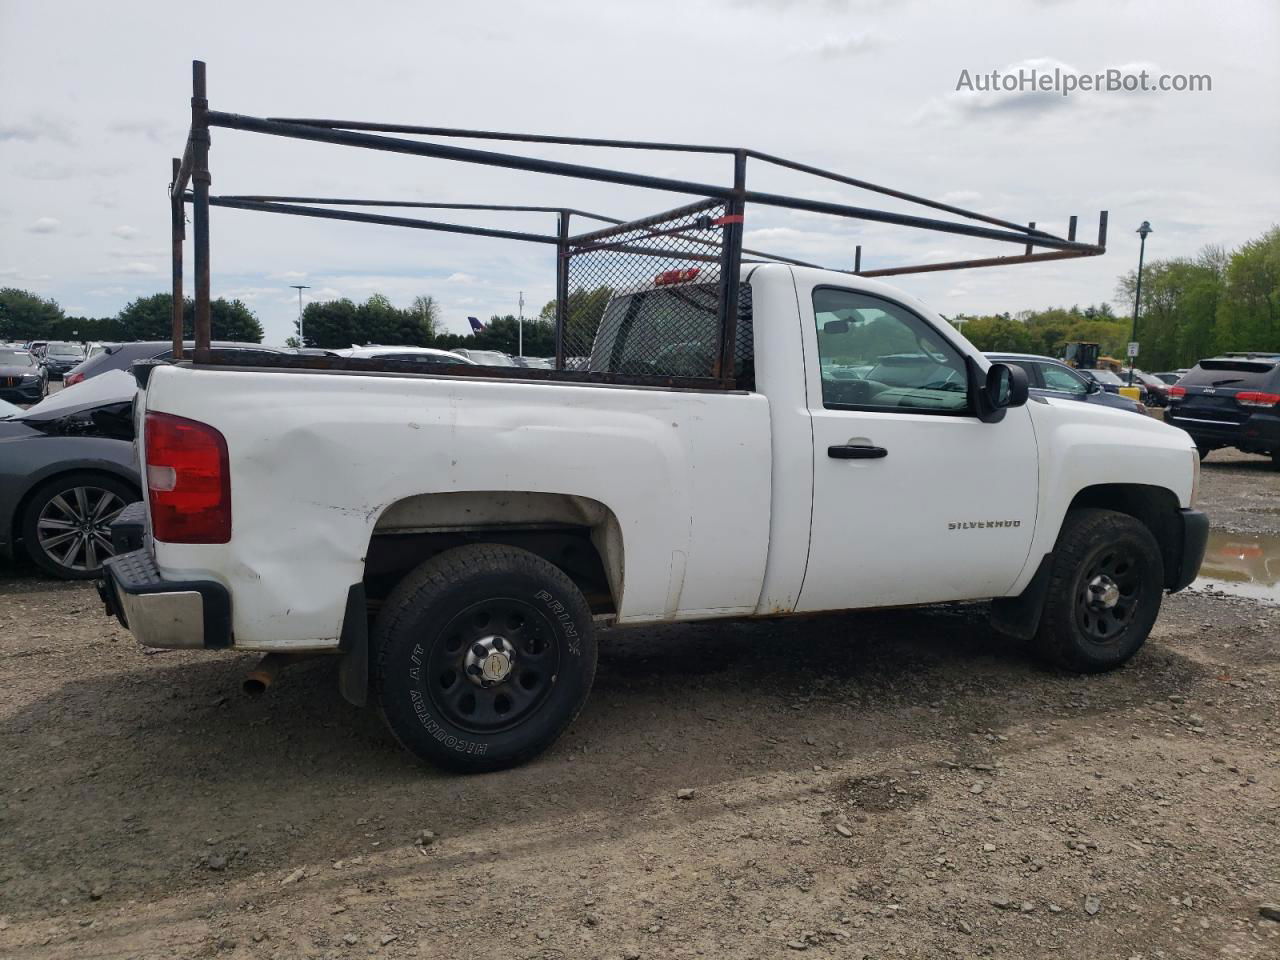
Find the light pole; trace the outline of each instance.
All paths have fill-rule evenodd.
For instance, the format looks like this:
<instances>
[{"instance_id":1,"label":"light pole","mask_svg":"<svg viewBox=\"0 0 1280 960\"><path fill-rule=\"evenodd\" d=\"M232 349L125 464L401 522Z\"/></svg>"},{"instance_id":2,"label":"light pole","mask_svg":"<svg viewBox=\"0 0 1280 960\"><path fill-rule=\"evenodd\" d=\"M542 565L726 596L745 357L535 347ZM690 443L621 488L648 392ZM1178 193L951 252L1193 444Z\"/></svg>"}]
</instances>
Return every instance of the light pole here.
<instances>
[{"instance_id":1,"label":"light pole","mask_svg":"<svg viewBox=\"0 0 1280 960\"><path fill-rule=\"evenodd\" d=\"M298 291L298 335L299 347L305 346L303 334L303 315L302 294L303 290L311 288L308 285L289 285Z\"/></svg>"},{"instance_id":2,"label":"light pole","mask_svg":"<svg viewBox=\"0 0 1280 960\"><path fill-rule=\"evenodd\" d=\"M518 356L522 358L523 354L523 292L520 290L518 303L519 305L518 330Z\"/></svg>"},{"instance_id":3,"label":"light pole","mask_svg":"<svg viewBox=\"0 0 1280 960\"><path fill-rule=\"evenodd\" d=\"M1136 331L1140 305L1142 273L1145 249L1145 241L1147 237L1153 230L1149 222L1144 220L1136 232L1140 235L1140 251L1136 282L1135 301L1131 333L1131 342L1137 342ZM1129 356L1129 386L1133 385L1134 356Z\"/></svg>"}]
</instances>

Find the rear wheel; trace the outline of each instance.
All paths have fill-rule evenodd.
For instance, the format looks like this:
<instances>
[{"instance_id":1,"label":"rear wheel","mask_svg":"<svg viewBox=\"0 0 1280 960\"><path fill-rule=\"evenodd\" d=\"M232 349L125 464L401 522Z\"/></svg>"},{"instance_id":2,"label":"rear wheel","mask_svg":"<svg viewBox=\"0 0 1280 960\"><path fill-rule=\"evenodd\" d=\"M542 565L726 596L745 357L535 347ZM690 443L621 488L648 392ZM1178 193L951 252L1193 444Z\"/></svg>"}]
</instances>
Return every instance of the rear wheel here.
<instances>
[{"instance_id":1,"label":"rear wheel","mask_svg":"<svg viewBox=\"0 0 1280 960\"><path fill-rule=\"evenodd\" d=\"M72 473L48 481L38 489L28 502L22 518L22 533L27 552L35 564L48 573L64 579L91 579L100 575L103 562L115 553L111 543L110 524L126 505L138 499L138 494L124 481L108 475L89 473Z\"/></svg>"},{"instance_id":2,"label":"rear wheel","mask_svg":"<svg viewBox=\"0 0 1280 960\"><path fill-rule=\"evenodd\" d=\"M398 741L415 755L443 767L464 772L494 771L529 760L552 744L580 712L595 676L596 650L590 610L580 591L560 569L529 551L501 545L470 545L441 553L410 573L385 601L374 626L375 690L383 716Z\"/></svg>"},{"instance_id":3,"label":"rear wheel","mask_svg":"<svg viewBox=\"0 0 1280 960\"><path fill-rule=\"evenodd\" d=\"M1078 672L1102 672L1122 665L1140 649L1155 622L1161 606L1164 576L1162 555L1154 537L1146 526L1127 514L1101 509L1081 509L1068 512L1056 545L1046 601L1036 639L1041 652L1058 666Z\"/></svg>"}]
</instances>

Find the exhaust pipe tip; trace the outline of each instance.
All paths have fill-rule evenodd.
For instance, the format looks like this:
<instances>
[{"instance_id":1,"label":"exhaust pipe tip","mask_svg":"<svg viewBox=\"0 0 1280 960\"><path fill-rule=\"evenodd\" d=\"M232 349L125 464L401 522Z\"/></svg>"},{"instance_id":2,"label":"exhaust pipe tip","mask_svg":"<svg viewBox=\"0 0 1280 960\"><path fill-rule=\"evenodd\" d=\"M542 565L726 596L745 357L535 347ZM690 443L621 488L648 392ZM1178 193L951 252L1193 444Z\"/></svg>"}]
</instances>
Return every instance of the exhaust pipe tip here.
<instances>
[{"instance_id":1,"label":"exhaust pipe tip","mask_svg":"<svg viewBox=\"0 0 1280 960\"><path fill-rule=\"evenodd\" d=\"M272 684L273 678L271 672L255 669L246 676L242 683L242 689L245 694L252 697L258 697L265 693Z\"/></svg>"},{"instance_id":2,"label":"exhaust pipe tip","mask_svg":"<svg viewBox=\"0 0 1280 960\"><path fill-rule=\"evenodd\" d=\"M242 683L243 692L252 697L260 696L266 692L273 684L279 672L282 668L299 658L295 655L280 653L267 653L246 676Z\"/></svg>"}]
</instances>

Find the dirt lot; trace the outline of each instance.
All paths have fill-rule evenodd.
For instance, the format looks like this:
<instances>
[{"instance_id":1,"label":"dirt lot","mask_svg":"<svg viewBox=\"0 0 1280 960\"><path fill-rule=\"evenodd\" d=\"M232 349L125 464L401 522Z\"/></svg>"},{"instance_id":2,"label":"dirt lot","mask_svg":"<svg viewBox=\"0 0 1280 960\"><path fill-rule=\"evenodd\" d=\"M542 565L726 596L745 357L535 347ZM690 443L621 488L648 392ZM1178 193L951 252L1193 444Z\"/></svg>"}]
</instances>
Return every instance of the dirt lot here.
<instances>
[{"instance_id":1,"label":"dirt lot","mask_svg":"<svg viewBox=\"0 0 1280 960\"><path fill-rule=\"evenodd\" d=\"M100 613L92 587L45 582L22 570L0 582L0 954L28 957L784 957L797 952L830 957L1280 957L1280 927L1259 910L1280 900L1280 607L1202 591L1169 598L1151 642L1126 670L1090 679L1049 672L988 632L978 607L605 633L596 690L584 714L557 747L529 767L466 779L418 767L397 749L375 715L342 702L328 661L298 665L259 701L238 692L251 656L144 652ZM1280 534L1280 478L1259 459L1215 453L1206 464L1202 504L1224 531Z\"/></svg>"}]
</instances>

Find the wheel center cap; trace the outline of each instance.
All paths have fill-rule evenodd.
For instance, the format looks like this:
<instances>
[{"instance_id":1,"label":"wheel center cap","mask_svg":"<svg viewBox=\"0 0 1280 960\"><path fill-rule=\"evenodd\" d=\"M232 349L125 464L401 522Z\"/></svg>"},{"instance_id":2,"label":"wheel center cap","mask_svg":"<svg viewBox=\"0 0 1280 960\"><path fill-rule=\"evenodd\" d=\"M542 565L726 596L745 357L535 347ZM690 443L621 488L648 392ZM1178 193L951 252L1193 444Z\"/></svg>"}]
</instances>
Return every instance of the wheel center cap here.
<instances>
[{"instance_id":1,"label":"wheel center cap","mask_svg":"<svg viewBox=\"0 0 1280 960\"><path fill-rule=\"evenodd\" d=\"M1092 579L1088 586L1089 605L1096 609L1110 609L1115 607L1120 597L1119 587L1111 578L1100 573Z\"/></svg>"},{"instance_id":2,"label":"wheel center cap","mask_svg":"<svg viewBox=\"0 0 1280 960\"><path fill-rule=\"evenodd\" d=\"M467 651L464 661L464 672L472 682L485 687L491 686L505 681L511 673L514 665L514 650L510 642L499 636L490 636L474 642Z\"/></svg>"},{"instance_id":3,"label":"wheel center cap","mask_svg":"<svg viewBox=\"0 0 1280 960\"><path fill-rule=\"evenodd\" d=\"M510 673L511 665L509 657L503 652L494 652L485 658L481 664L481 674L483 679L493 682L501 681Z\"/></svg>"}]
</instances>

